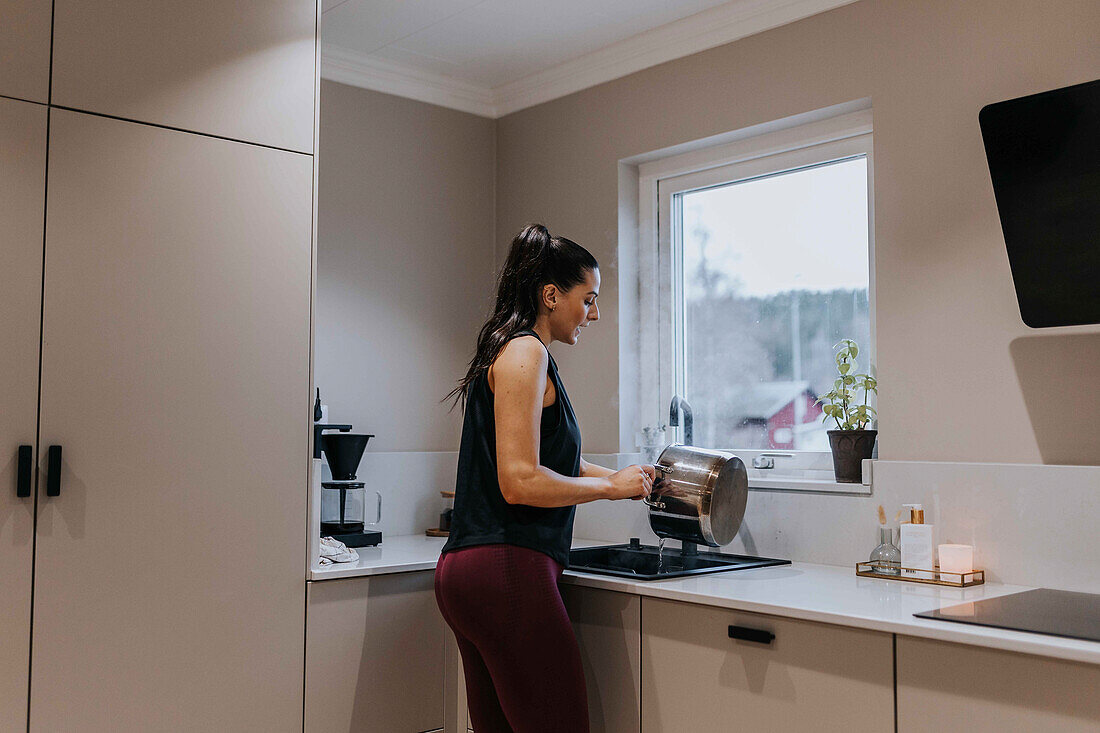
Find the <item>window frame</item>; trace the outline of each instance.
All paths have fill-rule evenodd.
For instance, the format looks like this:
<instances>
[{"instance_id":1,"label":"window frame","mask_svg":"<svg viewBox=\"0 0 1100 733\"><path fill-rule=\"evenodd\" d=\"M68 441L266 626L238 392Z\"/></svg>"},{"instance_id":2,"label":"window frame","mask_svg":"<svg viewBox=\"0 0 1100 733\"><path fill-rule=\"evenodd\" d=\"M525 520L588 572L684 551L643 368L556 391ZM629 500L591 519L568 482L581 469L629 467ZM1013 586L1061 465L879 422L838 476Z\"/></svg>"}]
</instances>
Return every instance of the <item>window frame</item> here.
<instances>
[{"instance_id":1,"label":"window frame","mask_svg":"<svg viewBox=\"0 0 1100 733\"><path fill-rule=\"evenodd\" d=\"M656 359L651 351L641 350L638 368L642 404L638 413L641 425L658 425L668 423L668 407L674 394L681 394L684 369L682 344L683 312L680 232L670 225L679 210L682 193L799 170L846 159L865 156L867 164L868 244L868 294L871 344L860 344L871 365L875 364L874 169L871 110L865 110L746 137L727 144L703 148L639 165L639 294L653 293L656 280L656 298L640 297L640 327L643 342L655 343ZM746 462L751 488L870 494L870 475L865 476L865 484L837 484L833 478L831 454L827 451L753 450L728 447ZM762 454L774 455L773 469L753 469L753 460ZM682 440L682 428L670 429L669 440Z\"/></svg>"}]
</instances>

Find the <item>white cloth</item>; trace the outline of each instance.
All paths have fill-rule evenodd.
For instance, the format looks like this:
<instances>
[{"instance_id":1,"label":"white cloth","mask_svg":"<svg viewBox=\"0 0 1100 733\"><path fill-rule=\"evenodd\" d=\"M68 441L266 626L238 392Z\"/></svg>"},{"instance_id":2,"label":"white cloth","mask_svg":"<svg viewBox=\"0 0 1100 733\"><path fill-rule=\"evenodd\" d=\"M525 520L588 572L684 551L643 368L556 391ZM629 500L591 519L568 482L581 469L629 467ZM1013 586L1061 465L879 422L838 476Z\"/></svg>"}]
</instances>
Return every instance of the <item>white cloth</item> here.
<instances>
[{"instance_id":1,"label":"white cloth","mask_svg":"<svg viewBox=\"0 0 1100 733\"><path fill-rule=\"evenodd\" d=\"M356 550L348 547L343 543L331 537L322 537L320 541L320 564L323 566L335 563L341 563L356 562L360 559Z\"/></svg>"}]
</instances>

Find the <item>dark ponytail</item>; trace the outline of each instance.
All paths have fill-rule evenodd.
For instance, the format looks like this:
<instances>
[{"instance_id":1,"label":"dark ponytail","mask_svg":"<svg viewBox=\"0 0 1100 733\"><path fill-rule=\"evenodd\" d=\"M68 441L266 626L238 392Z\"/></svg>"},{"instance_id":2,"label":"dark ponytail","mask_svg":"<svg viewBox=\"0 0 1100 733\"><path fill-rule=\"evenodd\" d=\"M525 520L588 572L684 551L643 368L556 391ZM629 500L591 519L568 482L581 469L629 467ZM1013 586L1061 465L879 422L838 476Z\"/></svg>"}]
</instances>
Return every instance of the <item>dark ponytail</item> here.
<instances>
[{"instance_id":1,"label":"dark ponytail","mask_svg":"<svg viewBox=\"0 0 1100 733\"><path fill-rule=\"evenodd\" d=\"M480 330L475 353L469 364L467 373L444 399L454 399L454 404L465 403L470 386L477 377L490 366L515 333L532 328L538 313L538 304L543 286L553 284L564 292L584 282L588 272L599 268L597 261L585 248L566 238L550 236L546 226L532 223L519 232L512 241L507 259L499 275L493 313Z\"/></svg>"}]
</instances>

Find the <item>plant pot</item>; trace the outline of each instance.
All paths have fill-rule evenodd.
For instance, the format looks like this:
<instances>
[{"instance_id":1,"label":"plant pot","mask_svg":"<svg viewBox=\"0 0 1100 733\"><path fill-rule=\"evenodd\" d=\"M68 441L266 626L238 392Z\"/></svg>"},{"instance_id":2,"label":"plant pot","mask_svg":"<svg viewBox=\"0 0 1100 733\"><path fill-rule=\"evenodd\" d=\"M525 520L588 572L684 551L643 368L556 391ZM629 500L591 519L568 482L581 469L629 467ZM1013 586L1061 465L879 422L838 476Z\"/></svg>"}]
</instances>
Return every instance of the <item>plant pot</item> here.
<instances>
[{"instance_id":1,"label":"plant pot","mask_svg":"<svg viewBox=\"0 0 1100 733\"><path fill-rule=\"evenodd\" d=\"M828 430L828 434L832 455L836 481L843 483L862 483L862 460L871 458L878 430Z\"/></svg>"}]
</instances>

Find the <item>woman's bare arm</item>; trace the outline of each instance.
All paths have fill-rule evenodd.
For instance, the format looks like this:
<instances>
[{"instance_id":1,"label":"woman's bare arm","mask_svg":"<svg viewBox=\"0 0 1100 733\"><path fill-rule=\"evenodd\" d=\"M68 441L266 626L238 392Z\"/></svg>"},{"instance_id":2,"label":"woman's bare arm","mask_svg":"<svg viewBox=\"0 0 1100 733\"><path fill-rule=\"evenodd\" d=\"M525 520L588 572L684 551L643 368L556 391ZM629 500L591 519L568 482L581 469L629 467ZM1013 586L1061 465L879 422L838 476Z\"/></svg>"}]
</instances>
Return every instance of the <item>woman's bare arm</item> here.
<instances>
[{"instance_id":1,"label":"woman's bare arm","mask_svg":"<svg viewBox=\"0 0 1100 733\"><path fill-rule=\"evenodd\" d=\"M614 470L598 465L589 463L582 458L580 469L580 476L585 477L605 478L615 474Z\"/></svg>"},{"instance_id":2,"label":"woman's bare arm","mask_svg":"<svg viewBox=\"0 0 1100 733\"><path fill-rule=\"evenodd\" d=\"M503 497L508 503L542 507L557 507L574 505L601 499L633 498L648 495L653 478L652 468L637 466L599 476L566 477L539 464L540 430L543 396L546 389L548 354L537 338L528 336L514 339L508 343L493 365L494 401L498 479Z\"/></svg>"}]
</instances>

